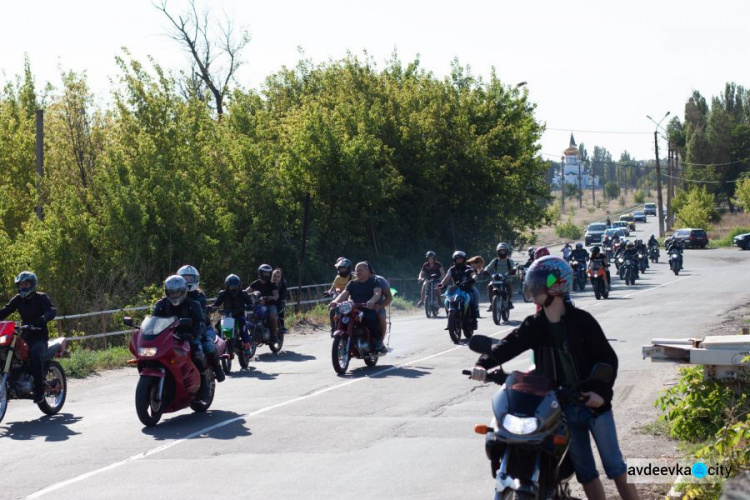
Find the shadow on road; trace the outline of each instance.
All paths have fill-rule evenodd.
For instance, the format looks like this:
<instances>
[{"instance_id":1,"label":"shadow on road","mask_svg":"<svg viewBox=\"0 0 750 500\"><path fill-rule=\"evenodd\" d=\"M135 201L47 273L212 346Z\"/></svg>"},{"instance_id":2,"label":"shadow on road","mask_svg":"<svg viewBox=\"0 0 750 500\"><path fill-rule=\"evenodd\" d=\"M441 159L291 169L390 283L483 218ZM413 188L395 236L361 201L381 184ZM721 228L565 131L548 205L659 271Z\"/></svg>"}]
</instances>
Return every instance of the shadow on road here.
<instances>
[{"instance_id":1,"label":"shadow on road","mask_svg":"<svg viewBox=\"0 0 750 500\"><path fill-rule=\"evenodd\" d=\"M392 366L385 365L382 367L384 371L370 375L371 378L399 377L413 379L422 377L431 373L426 369L421 369L409 367L399 367L394 369L388 370L388 368L392 368ZM359 371L354 369L353 373Z\"/></svg>"},{"instance_id":2,"label":"shadow on road","mask_svg":"<svg viewBox=\"0 0 750 500\"><path fill-rule=\"evenodd\" d=\"M210 410L204 413L193 413L181 415L163 421L155 427L150 428L146 427L142 429L143 433L153 437L157 440L164 440L183 439L196 431L242 416L236 412L220 410ZM244 418L240 418L232 422L194 437L203 439L207 438L225 440L229 440L239 437L243 437L253 435L247 426Z\"/></svg>"},{"instance_id":3,"label":"shadow on road","mask_svg":"<svg viewBox=\"0 0 750 500\"><path fill-rule=\"evenodd\" d=\"M275 355L273 352L267 352L256 356L257 361L270 362L282 361L301 362L315 360L317 357L310 355L297 353L292 351L283 351Z\"/></svg>"},{"instance_id":4,"label":"shadow on road","mask_svg":"<svg viewBox=\"0 0 750 500\"><path fill-rule=\"evenodd\" d=\"M30 440L43 437L47 442L66 441L72 436L80 434L67 427L78 422L83 418L67 413L61 413L53 416L45 416L37 420L25 422L16 422L5 425L0 438L8 438L16 440Z\"/></svg>"},{"instance_id":5,"label":"shadow on road","mask_svg":"<svg viewBox=\"0 0 750 500\"><path fill-rule=\"evenodd\" d=\"M240 369L238 370L234 369L231 373L227 374L227 377L234 378L254 378L260 380L273 380L278 377L278 373L268 373L261 371L257 369L253 366L249 366L248 369Z\"/></svg>"}]
</instances>

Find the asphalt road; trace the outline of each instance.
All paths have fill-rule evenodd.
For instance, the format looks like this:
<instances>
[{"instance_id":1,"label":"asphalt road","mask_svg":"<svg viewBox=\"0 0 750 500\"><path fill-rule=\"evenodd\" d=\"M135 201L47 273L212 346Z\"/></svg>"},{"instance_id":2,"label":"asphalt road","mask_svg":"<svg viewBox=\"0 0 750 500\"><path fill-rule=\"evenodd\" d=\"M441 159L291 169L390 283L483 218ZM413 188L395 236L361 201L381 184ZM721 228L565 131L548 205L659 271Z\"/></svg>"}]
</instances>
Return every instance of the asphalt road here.
<instances>
[{"instance_id":1,"label":"asphalt road","mask_svg":"<svg viewBox=\"0 0 750 500\"><path fill-rule=\"evenodd\" d=\"M155 429L144 429L136 417L133 401L137 375L134 369L117 370L82 381L71 381L67 403L59 415L45 418L31 402L12 401L0 430L0 466L4 476L0 498L182 498L207 497L296 499L303 498L363 499L400 498L482 499L492 497L493 482L483 447L483 437L473 434L473 424L488 422L491 417L490 399L497 387L473 383L460 374L462 369L472 366L477 356L464 345L454 346L443 329L446 318L427 319L422 315L395 318L390 343L393 351L372 369L353 359L348 376L336 376L331 365L331 341L326 332L288 336L284 351L276 357L263 347L249 370L231 375L218 389L212 408L205 415L186 411L166 415ZM724 249L686 251L685 270L676 278L664 263L653 266L635 286L627 287L616 278L610 300L595 301L591 289L573 296L577 306L588 309L600 322L620 358L620 370L615 390L615 413L625 456L639 456L642 452L632 430L642 418L651 418L654 396L674 373L674 366L641 360L641 347L653 337L706 335L723 313L750 301L750 293L742 277L750 274L750 252ZM533 310L533 305L518 301L511 315L511 325L496 327L489 318L481 319L478 333L501 337ZM530 360L525 354L504 368L525 368ZM652 221L635 235L646 239L655 225Z\"/></svg>"}]
</instances>

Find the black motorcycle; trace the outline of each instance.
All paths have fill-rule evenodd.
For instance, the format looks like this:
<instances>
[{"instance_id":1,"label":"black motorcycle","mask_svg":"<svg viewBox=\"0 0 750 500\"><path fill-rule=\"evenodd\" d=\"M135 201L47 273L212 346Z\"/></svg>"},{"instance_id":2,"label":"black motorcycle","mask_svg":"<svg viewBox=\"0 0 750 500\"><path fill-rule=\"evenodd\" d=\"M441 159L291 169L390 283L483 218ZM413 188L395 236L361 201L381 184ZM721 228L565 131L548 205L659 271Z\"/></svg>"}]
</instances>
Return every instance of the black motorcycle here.
<instances>
[{"instance_id":1,"label":"black motorcycle","mask_svg":"<svg viewBox=\"0 0 750 500\"><path fill-rule=\"evenodd\" d=\"M669 255L669 264L670 268L674 273L677 276L682 268L682 264L683 260L682 255L678 250L670 250Z\"/></svg>"},{"instance_id":2,"label":"black motorcycle","mask_svg":"<svg viewBox=\"0 0 750 500\"><path fill-rule=\"evenodd\" d=\"M423 285L425 289L425 298L424 303L425 313L427 318L438 316L440 308L440 302L438 297L435 292L436 292L439 282L439 278L434 277L424 281Z\"/></svg>"},{"instance_id":3,"label":"black motorcycle","mask_svg":"<svg viewBox=\"0 0 750 500\"><path fill-rule=\"evenodd\" d=\"M567 454L570 440L569 431L561 405L569 403L585 403L587 399L581 392L581 387L594 380L610 383L614 375L614 369L610 364L598 363L593 368L589 377L570 389L556 388L551 380L541 375L516 371L506 375L500 368L487 374L487 379L503 386L495 395L492 402L494 416L490 425L475 425L475 433L485 435L485 452L491 464L492 475L495 480L495 500L528 499L571 499L568 483L575 471ZM468 345L473 351L483 354L491 353L492 340L488 337L476 334ZM471 375L471 371L463 370L463 375Z\"/></svg>"},{"instance_id":4,"label":"black motorcycle","mask_svg":"<svg viewBox=\"0 0 750 500\"><path fill-rule=\"evenodd\" d=\"M491 304L493 321L497 326L502 322L508 322L510 313L509 300L506 283L506 279L510 279L510 273L508 274L497 273L492 275L492 291Z\"/></svg>"},{"instance_id":5,"label":"black motorcycle","mask_svg":"<svg viewBox=\"0 0 750 500\"><path fill-rule=\"evenodd\" d=\"M584 291L586 284L587 280L586 271L586 260L577 260L575 259L571 261L571 267L574 273L573 290L576 291Z\"/></svg>"},{"instance_id":6,"label":"black motorcycle","mask_svg":"<svg viewBox=\"0 0 750 500\"><path fill-rule=\"evenodd\" d=\"M658 263L659 257L660 257L660 253L658 247L654 246L650 246L648 250L648 256L652 263Z\"/></svg>"},{"instance_id":7,"label":"black motorcycle","mask_svg":"<svg viewBox=\"0 0 750 500\"><path fill-rule=\"evenodd\" d=\"M632 257L624 256L624 262L621 267L621 271L627 285L634 285L637 277L637 271L636 264Z\"/></svg>"},{"instance_id":8,"label":"black motorcycle","mask_svg":"<svg viewBox=\"0 0 750 500\"><path fill-rule=\"evenodd\" d=\"M646 270L648 266L648 259L646 255L641 251L638 251L636 256L638 264L639 270L641 273L645 273Z\"/></svg>"}]
</instances>

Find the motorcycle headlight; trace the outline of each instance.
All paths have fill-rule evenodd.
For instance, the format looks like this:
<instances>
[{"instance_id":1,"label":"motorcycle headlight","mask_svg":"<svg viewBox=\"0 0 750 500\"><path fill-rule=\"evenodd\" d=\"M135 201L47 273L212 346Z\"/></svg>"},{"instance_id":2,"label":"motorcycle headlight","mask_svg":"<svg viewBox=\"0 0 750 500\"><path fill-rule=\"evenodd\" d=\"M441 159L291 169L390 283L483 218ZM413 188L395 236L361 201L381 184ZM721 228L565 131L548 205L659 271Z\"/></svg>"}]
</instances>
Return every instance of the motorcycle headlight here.
<instances>
[{"instance_id":1,"label":"motorcycle headlight","mask_svg":"<svg viewBox=\"0 0 750 500\"><path fill-rule=\"evenodd\" d=\"M0 336L0 344L3 344L7 342L9 336L7 335L2 335L4 336Z\"/></svg>"},{"instance_id":2,"label":"motorcycle headlight","mask_svg":"<svg viewBox=\"0 0 750 500\"><path fill-rule=\"evenodd\" d=\"M138 356L141 357L152 357L156 355L157 349L156 347L139 347L138 350Z\"/></svg>"},{"instance_id":3,"label":"motorcycle headlight","mask_svg":"<svg viewBox=\"0 0 750 500\"><path fill-rule=\"evenodd\" d=\"M338 312L342 315L348 315L352 310L353 305L349 302L344 302L338 305Z\"/></svg>"},{"instance_id":4,"label":"motorcycle headlight","mask_svg":"<svg viewBox=\"0 0 750 500\"><path fill-rule=\"evenodd\" d=\"M503 428L512 433L518 435L525 435L530 434L537 430L538 426L538 419L534 417L525 418L517 417L511 414L506 414L503 419L502 424Z\"/></svg>"}]
</instances>

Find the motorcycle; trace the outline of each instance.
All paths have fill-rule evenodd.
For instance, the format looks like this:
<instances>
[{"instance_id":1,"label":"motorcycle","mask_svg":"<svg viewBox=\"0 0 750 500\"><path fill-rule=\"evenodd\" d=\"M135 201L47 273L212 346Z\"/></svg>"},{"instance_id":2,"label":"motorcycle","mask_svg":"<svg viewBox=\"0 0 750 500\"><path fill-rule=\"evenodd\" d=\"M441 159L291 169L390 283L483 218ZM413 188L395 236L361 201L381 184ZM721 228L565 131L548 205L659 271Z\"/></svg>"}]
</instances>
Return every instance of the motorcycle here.
<instances>
[{"instance_id":1,"label":"motorcycle","mask_svg":"<svg viewBox=\"0 0 750 500\"><path fill-rule=\"evenodd\" d=\"M23 329L38 330L37 328L24 327L13 321L1 321L0 326L0 364L3 368L0 384L0 423L4 418L10 399L33 399L34 380L31 372L30 349L21 336ZM58 338L48 342L47 349L43 357L45 378L44 385L44 400L38 404L39 409L46 415L53 415L58 413L62 408L65 402L67 393L67 384L65 372L60 364L52 358L61 358L65 351L66 342L64 338Z\"/></svg>"},{"instance_id":2,"label":"motorcycle","mask_svg":"<svg viewBox=\"0 0 750 500\"><path fill-rule=\"evenodd\" d=\"M223 370L227 373L231 373L232 363L236 355L242 369L247 369L256 352L257 344L251 335L249 343L249 350L245 351L237 322L233 316L233 312L229 310L225 310L221 312L220 331L220 336L225 340L227 355L221 359Z\"/></svg>"},{"instance_id":3,"label":"motorcycle","mask_svg":"<svg viewBox=\"0 0 750 500\"><path fill-rule=\"evenodd\" d=\"M588 273L596 299L599 300L602 298L608 298L609 292L609 288L605 282L606 275L606 271L604 267L597 263L594 263L592 268L588 269Z\"/></svg>"},{"instance_id":4,"label":"motorcycle","mask_svg":"<svg viewBox=\"0 0 750 500\"><path fill-rule=\"evenodd\" d=\"M672 270L677 277L682 267L682 255L678 250L674 250L670 252L669 262L670 270Z\"/></svg>"},{"instance_id":5,"label":"motorcycle","mask_svg":"<svg viewBox=\"0 0 750 500\"><path fill-rule=\"evenodd\" d=\"M147 427L155 426L160 420L163 413L175 412L187 407L196 412L205 412L210 407L214 397L216 384L213 368L204 360L206 375L209 386L209 395L206 401L197 400L201 387L201 373L191 358L191 346L189 342L179 338L177 333L189 330L192 326L192 321L188 318L146 316L131 338L129 348L135 358L128 363L137 366L139 373L139 380L136 387L135 406L139 420ZM218 335L215 340L215 346L221 359L225 356L226 344ZM125 325L134 327L133 318L127 317L122 320Z\"/></svg>"},{"instance_id":6,"label":"motorcycle","mask_svg":"<svg viewBox=\"0 0 750 500\"><path fill-rule=\"evenodd\" d=\"M440 306L438 298L436 295L437 286L439 282L439 278L432 278L424 280L424 285L425 290L425 298L424 303L425 313L427 318L433 317L437 317L439 312Z\"/></svg>"},{"instance_id":7,"label":"motorcycle","mask_svg":"<svg viewBox=\"0 0 750 500\"><path fill-rule=\"evenodd\" d=\"M487 380L502 386L492 399L493 417L490 425L475 425L475 433L485 436L485 451L490 462L492 475L495 480L495 500L528 499L571 499L569 482L574 472L573 466L568 454L570 443L570 434L561 405L571 403L586 403L587 397L582 394L581 388L595 380L610 384L614 376L614 368L609 364L598 363L592 367L591 375L570 389L556 388L551 380L541 375L516 371L506 375L501 368L487 373ZM469 343L470 349L481 354L490 354L492 342L489 337L475 335ZM463 370L463 375L471 375L471 371Z\"/></svg>"},{"instance_id":8,"label":"motorcycle","mask_svg":"<svg viewBox=\"0 0 750 500\"><path fill-rule=\"evenodd\" d=\"M259 346L265 344L269 346L270 350L274 353L280 352L283 346L284 340L284 334L279 330L273 335L268 324L269 320L269 314L264 302L260 297L260 292L256 291L251 294L252 303L246 314L248 331L251 339L251 345L255 345Z\"/></svg>"},{"instance_id":9,"label":"motorcycle","mask_svg":"<svg viewBox=\"0 0 750 500\"><path fill-rule=\"evenodd\" d=\"M375 339L372 334L362 321L364 314L362 310L366 308L367 304L345 301L337 305L335 316L337 328L333 334L332 355L333 368L339 376L345 374L352 358L363 359L368 367L376 366L380 354L375 348Z\"/></svg>"},{"instance_id":10,"label":"motorcycle","mask_svg":"<svg viewBox=\"0 0 750 500\"><path fill-rule=\"evenodd\" d=\"M526 297L526 296L523 292L523 284L525 280L525 275L528 268L522 264L517 264L515 269L517 270L515 275L516 279L518 285L517 288L521 296L525 302L530 302L532 299Z\"/></svg>"},{"instance_id":11,"label":"motorcycle","mask_svg":"<svg viewBox=\"0 0 750 500\"><path fill-rule=\"evenodd\" d=\"M639 251L637 254L637 260L640 272L644 274L648 265L648 261L647 257L643 253Z\"/></svg>"},{"instance_id":12,"label":"motorcycle","mask_svg":"<svg viewBox=\"0 0 750 500\"><path fill-rule=\"evenodd\" d=\"M471 299L471 295L463 289L466 285L466 280L457 285L451 285L443 295L445 296L445 306L448 317L448 329L450 338L454 343L458 343L461 338L462 330L466 339L470 339L474 331L473 324L474 319L472 315L472 310L470 306Z\"/></svg>"},{"instance_id":13,"label":"motorcycle","mask_svg":"<svg viewBox=\"0 0 750 500\"><path fill-rule=\"evenodd\" d=\"M581 260L573 260L571 263L571 267L574 273L573 290L584 291L585 289L587 279L586 274L586 268L585 261Z\"/></svg>"},{"instance_id":14,"label":"motorcycle","mask_svg":"<svg viewBox=\"0 0 750 500\"><path fill-rule=\"evenodd\" d=\"M493 321L497 326L502 322L507 322L509 319L510 310L509 305L509 299L505 282L506 279L509 279L510 274L497 273L492 275L492 291L491 304Z\"/></svg>"},{"instance_id":15,"label":"motorcycle","mask_svg":"<svg viewBox=\"0 0 750 500\"><path fill-rule=\"evenodd\" d=\"M624 263L621 267L624 278L627 286L634 285L636 278L636 265L632 258L627 257L624 259Z\"/></svg>"},{"instance_id":16,"label":"motorcycle","mask_svg":"<svg viewBox=\"0 0 750 500\"><path fill-rule=\"evenodd\" d=\"M660 257L660 253L658 247L654 246L650 246L648 250L648 256L652 263L658 263L659 257Z\"/></svg>"}]
</instances>

